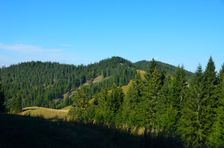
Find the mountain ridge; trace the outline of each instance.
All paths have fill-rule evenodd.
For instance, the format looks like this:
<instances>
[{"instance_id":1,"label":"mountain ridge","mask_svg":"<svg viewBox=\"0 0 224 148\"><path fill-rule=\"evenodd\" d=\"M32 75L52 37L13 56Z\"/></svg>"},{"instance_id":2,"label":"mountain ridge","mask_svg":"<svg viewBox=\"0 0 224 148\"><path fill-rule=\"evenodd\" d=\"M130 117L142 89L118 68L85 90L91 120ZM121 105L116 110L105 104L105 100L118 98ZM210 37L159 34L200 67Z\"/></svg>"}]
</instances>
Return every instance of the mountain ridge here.
<instances>
[{"instance_id":1,"label":"mountain ridge","mask_svg":"<svg viewBox=\"0 0 224 148\"><path fill-rule=\"evenodd\" d=\"M140 61L134 63L130 61L120 57L111 57L92 64L84 65L61 64L56 62L48 62L34 61L21 63L2 68L0 69L0 73L4 90L6 97L6 105L8 109L12 108L12 102L14 102L20 98L22 106L22 108L29 106L41 106L45 107L58 108L63 107L70 104L71 100L61 106L53 100L58 99L65 99L64 94L73 90L77 89L81 86L85 84L89 84L88 89L89 99L93 95L105 89L110 89L113 85L120 86L127 85L130 80L134 79L137 73L137 70L142 70L148 72L150 69L150 61ZM156 61L159 70L173 75L177 67L164 63ZM189 76L194 74L186 71L185 71ZM98 77L100 77L99 81L94 81Z\"/></svg>"}]
</instances>

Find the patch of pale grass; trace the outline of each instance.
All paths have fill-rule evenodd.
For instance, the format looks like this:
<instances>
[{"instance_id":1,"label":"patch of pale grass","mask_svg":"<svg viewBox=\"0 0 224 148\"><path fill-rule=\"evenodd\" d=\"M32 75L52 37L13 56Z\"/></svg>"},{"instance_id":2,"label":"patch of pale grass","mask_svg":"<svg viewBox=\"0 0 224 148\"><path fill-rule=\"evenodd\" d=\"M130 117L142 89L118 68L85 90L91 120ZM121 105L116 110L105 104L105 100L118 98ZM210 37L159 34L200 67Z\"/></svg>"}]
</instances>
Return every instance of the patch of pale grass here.
<instances>
[{"instance_id":1,"label":"patch of pale grass","mask_svg":"<svg viewBox=\"0 0 224 148\"><path fill-rule=\"evenodd\" d=\"M34 107L28 107L24 108L22 112L18 114L25 116L40 117L44 118L45 119L65 119L67 114L69 110L70 109L55 109L40 107L32 106Z\"/></svg>"}]
</instances>

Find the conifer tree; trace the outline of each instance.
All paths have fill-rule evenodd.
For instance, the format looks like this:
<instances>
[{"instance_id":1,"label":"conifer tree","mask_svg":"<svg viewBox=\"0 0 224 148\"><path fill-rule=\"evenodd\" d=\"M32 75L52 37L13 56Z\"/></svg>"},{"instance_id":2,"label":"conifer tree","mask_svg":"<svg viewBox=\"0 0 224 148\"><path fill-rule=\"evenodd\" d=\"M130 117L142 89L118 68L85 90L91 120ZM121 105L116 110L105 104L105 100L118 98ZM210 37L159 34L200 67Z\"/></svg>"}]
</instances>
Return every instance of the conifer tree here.
<instances>
[{"instance_id":1,"label":"conifer tree","mask_svg":"<svg viewBox=\"0 0 224 148\"><path fill-rule=\"evenodd\" d=\"M155 58L153 58L150 64L149 74L152 74L156 68L157 66L157 64L155 60L153 59Z\"/></svg>"},{"instance_id":2,"label":"conifer tree","mask_svg":"<svg viewBox=\"0 0 224 148\"><path fill-rule=\"evenodd\" d=\"M224 65L223 65L221 70L219 74L219 82L217 90L218 98L217 105L215 109L215 113L214 122L211 129L211 133L209 134L208 139L210 146L217 147L223 147L224 145Z\"/></svg>"},{"instance_id":3,"label":"conifer tree","mask_svg":"<svg viewBox=\"0 0 224 148\"><path fill-rule=\"evenodd\" d=\"M141 82L140 76L134 81L132 81L129 88L127 93L124 99L124 102L122 108L122 119L123 123L128 125L129 126L144 126L143 121L144 121L144 117L143 113L141 109L142 108L141 105L142 97Z\"/></svg>"},{"instance_id":4,"label":"conifer tree","mask_svg":"<svg viewBox=\"0 0 224 148\"><path fill-rule=\"evenodd\" d=\"M187 87L187 83L185 73L183 67L178 67L176 70L172 84L172 99L174 107L175 107L179 112L181 108L184 100L185 88Z\"/></svg>"},{"instance_id":5,"label":"conifer tree","mask_svg":"<svg viewBox=\"0 0 224 148\"><path fill-rule=\"evenodd\" d=\"M187 84L185 73L183 67L178 67L175 72L174 78L172 82L171 95L171 104L176 113L175 119L175 122L173 126L173 131L176 131L177 125L181 116L181 109L183 108L183 104L186 98L186 94Z\"/></svg>"},{"instance_id":6,"label":"conifer tree","mask_svg":"<svg viewBox=\"0 0 224 148\"><path fill-rule=\"evenodd\" d=\"M209 136L207 136L211 133L211 129L213 125L213 121L214 121L216 115L215 111L217 106L218 101L217 100L217 94L216 90L217 86L217 78L216 76L215 65L213 60L210 56L206 69L204 73L203 82L203 98L201 102L201 107L200 118L202 129L202 143L207 145L209 144L208 141Z\"/></svg>"},{"instance_id":7,"label":"conifer tree","mask_svg":"<svg viewBox=\"0 0 224 148\"><path fill-rule=\"evenodd\" d=\"M179 121L177 130L178 132L181 136L184 142L186 143L187 147L190 147L201 146L202 134L201 124L199 118L199 114L201 109L202 93L202 89L203 85L202 83L203 79L203 75L201 66L199 65L194 77L188 89L187 90L187 95L183 105L183 107L181 111L181 116Z\"/></svg>"},{"instance_id":8,"label":"conifer tree","mask_svg":"<svg viewBox=\"0 0 224 148\"><path fill-rule=\"evenodd\" d=\"M109 121L110 119L110 113L111 115L109 108L107 101L108 103L108 90L104 90L104 91L96 95L95 97L97 100L97 105L95 113L95 120L100 123L105 123Z\"/></svg>"},{"instance_id":9,"label":"conifer tree","mask_svg":"<svg viewBox=\"0 0 224 148\"><path fill-rule=\"evenodd\" d=\"M146 83L145 89L143 93L144 97L144 101L143 107L145 110L146 115L145 116L145 126L151 131L155 132L156 122L156 114L158 110L157 106L158 104L159 92L162 86L161 77L160 73L158 72L157 67L155 62L152 63L155 63L151 65L150 72L148 79Z\"/></svg>"},{"instance_id":10,"label":"conifer tree","mask_svg":"<svg viewBox=\"0 0 224 148\"><path fill-rule=\"evenodd\" d=\"M10 113L17 113L21 111L22 109L22 99L20 93L18 92L16 97L13 98L8 101L7 103L9 103L8 107L9 105L9 108Z\"/></svg>"},{"instance_id":11,"label":"conifer tree","mask_svg":"<svg viewBox=\"0 0 224 148\"><path fill-rule=\"evenodd\" d=\"M115 85L112 89L112 91L110 97L108 101L109 101L110 110L114 112L115 113L119 110L121 105L122 105L124 96L123 91L121 87L116 87Z\"/></svg>"},{"instance_id":12,"label":"conifer tree","mask_svg":"<svg viewBox=\"0 0 224 148\"><path fill-rule=\"evenodd\" d=\"M110 110L110 112L111 122L115 123L116 117L116 116L120 110L120 108L122 104L124 99L124 95L123 91L121 87L117 87L114 85L112 89L111 93L108 97L107 103ZM116 119L120 121L122 119Z\"/></svg>"},{"instance_id":13,"label":"conifer tree","mask_svg":"<svg viewBox=\"0 0 224 148\"><path fill-rule=\"evenodd\" d=\"M171 95L170 96L171 90L171 85L170 87L171 79L168 75L165 79L163 77L163 85L159 93L157 106L156 121L156 128L159 134L163 134L164 133L168 134L172 131L172 127L175 122L174 123L175 119L176 118L172 118L175 117L176 113L174 109L171 105L170 99Z\"/></svg>"},{"instance_id":14,"label":"conifer tree","mask_svg":"<svg viewBox=\"0 0 224 148\"><path fill-rule=\"evenodd\" d=\"M87 114L86 110L88 106L88 101L89 99L87 95L87 91L86 87L82 87L77 91L76 92L74 96L74 101L72 111L71 109L70 114L73 114L73 118L76 120L80 120L85 119L86 121L86 114Z\"/></svg>"}]
</instances>

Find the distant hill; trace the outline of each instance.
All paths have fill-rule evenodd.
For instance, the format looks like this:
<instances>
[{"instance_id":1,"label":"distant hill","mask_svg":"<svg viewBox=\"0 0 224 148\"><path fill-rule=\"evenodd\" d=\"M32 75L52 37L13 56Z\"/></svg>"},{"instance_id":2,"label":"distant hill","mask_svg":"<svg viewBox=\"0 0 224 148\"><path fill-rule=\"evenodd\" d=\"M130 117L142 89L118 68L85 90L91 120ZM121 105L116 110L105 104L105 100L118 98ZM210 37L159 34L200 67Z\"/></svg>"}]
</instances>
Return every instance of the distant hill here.
<instances>
[{"instance_id":1,"label":"distant hill","mask_svg":"<svg viewBox=\"0 0 224 148\"><path fill-rule=\"evenodd\" d=\"M172 75L174 74L177 67L169 64L158 61L155 61L157 65L159 71L161 72L165 72ZM143 61L139 61L133 64L138 68L138 69L143 70L147 72L149 72L151 65L152 61L141 60ZM193 76L193 73L189 71L185 70L185 72L188 77L189 78Z\"/></svg>"},{"instance_id":2,"label":"distant hill","mask_svg":"<svg viewBox=\"0 0 224 148\"><path fill-rule=\"evenodd\" d=\"M96 93L101 91L104 89L110 89L113 85L120 86L127 85L129 81L135 77L138 70L149 71L150 67L150 61L141 61L133 63L123 58L119 57L112 57L93 64L85 65L77 65L79 66L72 65L47 62L34 61L22 63L3 68L0 69L0 74L2 81L2 85L6 98L6 105L8 109L16 108L20 105L20 110L25 107L30 106L41 106L54 108L58 108L66 106L71 104L71 100L67 99L72 92L77 89L81 86L86 85L89 87L88 91L89 99ZM167 73L173 74L176 68L177 67L157 61L158 69ZM189 75L193 74L187 71L185 72ZM64 99L63 103L61 103L61 99ZM13 112L18 112L15 110L10 110Z\"/></svg>"}]
</instances>

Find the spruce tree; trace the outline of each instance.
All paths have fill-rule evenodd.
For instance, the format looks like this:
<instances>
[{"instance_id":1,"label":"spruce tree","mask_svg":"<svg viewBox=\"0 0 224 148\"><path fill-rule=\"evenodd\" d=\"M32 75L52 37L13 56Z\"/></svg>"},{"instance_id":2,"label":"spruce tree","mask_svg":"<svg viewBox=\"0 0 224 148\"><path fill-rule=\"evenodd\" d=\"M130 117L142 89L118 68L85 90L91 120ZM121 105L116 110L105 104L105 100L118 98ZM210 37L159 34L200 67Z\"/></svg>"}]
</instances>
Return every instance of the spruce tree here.
<instances>
[{"instance_id":1,"label":"spruce tree","mask_svg":"<svg viewBox=\"0 0 224 148\"><path fill-rule=\"evenodd\" d=\"M9 106L8 104L9 108L10 113L17 113L21 111L22 109L22 100L21 96L17 95L16 97L9 100L8 100L7 104L8 102Z\"/></svg>"},{"instance_id":2,"label":"spruce tree","mask_svg":"<svg viewBox=\"0 0 224 148\"><path fill-rule=\"evenodd\" d=\"M188 148L189 147L201 146L202 134L201 124L199 118L199 114L201 109L202 93L202 89L203 85L202 83L203 79L203 75L201 66L199 64L199 66L191 83L190 84L189 88L187 88L187 92L186 98L184 102L183 107L181 110L181 115L180 119L178 123L177 131L180 135Z\"/></svg>"},{"instance_id":3,"label":"spruce tree","mask_svg":"<svg viewBox=\"0 0 224 148\"><path fill-rule=\"evenodd\" d=\"M124 96L123 91L121 87L116 87L115 85L112 89L112 91L110 97L108 101L109 101L110 110L114 112L115 113L119 110L123 102L123 100Z\"/></svg>"},{"instance_id":4,"label":"spruce tree","mask_svg":"<svg viewBox=\"0 0 224 148\"><path fill-rule=\"evenodd\" d=\"M73 107L71 111L70 110L70 114L72 114L74 119L77 120L81 120L85 119L86 121L86 117L87 113L86 110L88 106L88 100L89 100L87 92L87 88L85 86L81 87L79 90L78 89L75 93L73 100L74 100L73 105Z\"/></svg>"},{"instance_id":5,"label":"spruce tree","mask_svg":"<svg viewBox=\"0 0 224 148\"><path fill-rule=\"evenodd\" d=\"M94 117L97 122L102 124L107 123L111 120L110 117L110 113L111 115L110 110L108 104L108 90L106 90L102 91L103 92L97 94L95 97L97 100L97 104L95 113L95 117Z\"/></svg>"},{"instance_id":6,"label":"spruce tree","mask_svg":"<svg viewBox=\"0 0 224 148\"><path fill-rule=\"evenodd\" d=\"M112 121L113 125L116 121L116 120L120 120L119 121L122 119L116 119L118 112L119 112L124 99L124 95L123 91L121 87L117 87L114 85L111 91L111 93L108 98L107 103L110 110L111 123ZM120 118L119 116L118 118Z\"/></svg>"},{"instance_id":7,"label":"spruce tree","mask_svg":"<svg viewBox=\"0 0 224 148\"><path fill-rule=\"evenodd\" d=\"M160 73L158 72L157 67L155 64L152 64L150 69L151 73L149 74L143 94L144 101L143 107L145 110L146 115L145 116L145 124L146 128L147 128L152 132L157 132L155 131L156 125L156 114L158 110L158 103L159 93L162 86L161 77Z\"/></svg>"},{"instance_id":8,"label":"spruce tree","mask_svg":"<svg viewBox=\"0 0 224 148\"><path fill-rule=\"evenodd\" d=\"M144 117L141 104L142 100L142 89L141 83L142 85L142 79L141 81L140 75L134 80L136 81L131 81L131 83L127 93L124 99L124 102L122 108L122 116L123 124L127 125L131 127L132 126L144 126L144 121L145 115Z\"/></svg>"},{"instance_id":9,"label":"spruce tree","mask_svg":"<svg viewBox=\"0 0 224 148\"><path fill-rule=\"evenodd\" d=\"M209 136L208 136L211 132L211 131L216 114L217 102L218 104L216 88L217 88L217 78L216 76L215 65L213 60L210 56L206 69L204 73L203 82L203 98L201 102L201 112L198 114L200 115L199 120L201 121L202 131L202 143L206 145L209 145L208 141Z\"/></svg>"},{"instance_id":10,"label":"spruce tree","mask_svg":"<svg viewBox=\"0 0 224 148\"><path fill-rule=\"evenodd\" d=\"M211 133L209 134L208 139L210 146L221 147L223 147L224 145L224 65L223 65L221 70L219 74L219 83L217 89L218 98L217 105L215 109L215 115L213 122L214 122L211 129Z\"/></svg>"},{"instance_id":11,"label":"spruce tree","mask_svg":"<svg viewBox=\"0 0 224 148\"><path fill-rule=\"evenodd\" d=\"M175 124L175 117L177 113L174 109L170 101L171 99L171 84L170 86L171 81L171 77L169 76L168 76L164 79L163 77L163 85L159 93L158 99L157 108L158 109L156 115L156 128L159 134L168 134L172 133L173 129L173 125Z\"/></svg>"},{"instance_id":12,"label":"spruce tree","mask_svg":"<svg viewBox=\"0 0 224 148\"><path fill-rule=\"evenodd\" d=\"M179 115L181 108L182 108L185 95L185 89L187 86L186 76L184 71L183 67L178 67L175 72L174 78L172 84L172 101L173 105L177 110Z\"/></svg>"},{"instance_id":13,"label":"spruce tree","mask_svg":"<svg viewBox=\"0 0 224 148\"><path fill-rule=\"evenodd\" d=\"M178 67L175 72L174 78L173 78L171 86L171 92L169 98L171 99L170 101L172 108L173 109L174 109L176 113L174 119L175 117L175 122L173 126L173 131L176 131L181 114L181 109L183 108L183 104L186 98L187 86L188 85L186 80L186 76L183 67Z\"/></svg>"},{"instance_id":14,"label":"spruce tree","mask_svg":"<svg viewBox=\"0 0 224 148\"><path fill-rule=\"evenodd\" d=\"M157 64L155 60L153 59L155 58L153 58L150 64L149 74L152 74L157 66Z\"/></svg>"}]
</instances>

